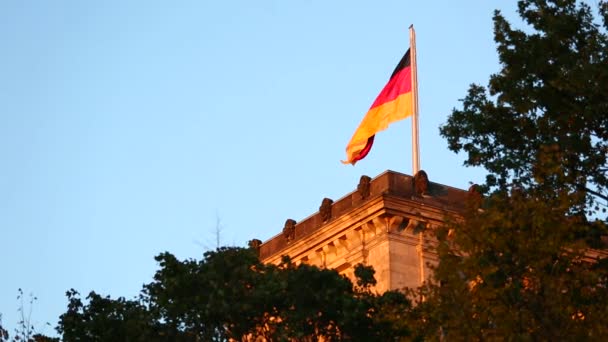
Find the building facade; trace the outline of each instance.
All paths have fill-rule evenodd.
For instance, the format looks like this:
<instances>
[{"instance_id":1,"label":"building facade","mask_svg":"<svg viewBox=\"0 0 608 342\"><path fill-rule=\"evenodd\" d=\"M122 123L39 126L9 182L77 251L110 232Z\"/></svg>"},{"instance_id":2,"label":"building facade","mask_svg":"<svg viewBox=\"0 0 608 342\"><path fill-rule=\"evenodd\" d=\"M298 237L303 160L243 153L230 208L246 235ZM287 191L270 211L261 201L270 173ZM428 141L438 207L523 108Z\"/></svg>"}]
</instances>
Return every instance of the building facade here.
<instances>
[{"instance_id":1,"label":"building facade","mask_svg":"<svg viewBox=\"0 0 608 342\"><path fill-rule=\"evenodd\" d=\"M429 264L436 263L436 255L431 248L434 240L430 231L450 219L457 219L464 208L465 200L472 192L430 182L425 172L420 170L414 177L392 171L386 171L373 179L362 175L356 190L335 201L327 198L323 199L319 211L299 222L288 218L281 233L258 245L260 258L263 262L278 264L284 255L288 255L295 264L304 263L334 269L352 279L355 266L360 263L375 268L377 284L375 290L379 292L407 287L417 287L430 275Z\"/></svg>"}]
</instances>

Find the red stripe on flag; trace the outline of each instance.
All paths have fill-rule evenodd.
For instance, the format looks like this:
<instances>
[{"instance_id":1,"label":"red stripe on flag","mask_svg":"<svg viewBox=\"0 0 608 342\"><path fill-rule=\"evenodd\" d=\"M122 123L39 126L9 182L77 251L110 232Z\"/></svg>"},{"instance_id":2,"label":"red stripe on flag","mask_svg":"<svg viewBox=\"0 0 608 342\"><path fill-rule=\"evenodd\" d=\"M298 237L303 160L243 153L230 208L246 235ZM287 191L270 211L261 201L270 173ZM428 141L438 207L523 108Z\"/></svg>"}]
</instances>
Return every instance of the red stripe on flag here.
<instances>
[{"instance_id":1,"label":"red stripe on flag","mask_svg":"<svg viewBox=\"0 0 608 342\"><path fill-rule=\"evenodd\" d=\"M353 158L350 162L353 165L358 161L366 157L367 155L370 151L372 147L374 141L375 135L371 135L373 136L369 137L364 148L355 156Z\"/></svg>"},{"instance_id":2,"label":"red stripe on flag","mask_svg":"<svg viewBox=\"0 0 608 342\"><path fill-rule=\"evenodd\" d=\"M382 90L370 108L371 109L378 106L396 99L399 95L410 92L412 90L411 79L411 67L409 66L400 71L392 77Z\"/></svg>"}]
</instances>

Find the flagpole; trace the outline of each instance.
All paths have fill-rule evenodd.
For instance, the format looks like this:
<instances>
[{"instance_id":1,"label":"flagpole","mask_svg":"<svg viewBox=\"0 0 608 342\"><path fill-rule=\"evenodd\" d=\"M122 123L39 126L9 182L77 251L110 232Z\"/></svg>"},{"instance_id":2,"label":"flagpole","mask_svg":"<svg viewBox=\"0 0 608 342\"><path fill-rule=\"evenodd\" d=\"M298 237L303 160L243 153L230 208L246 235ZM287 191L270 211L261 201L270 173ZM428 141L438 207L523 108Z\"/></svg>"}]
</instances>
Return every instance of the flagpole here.
<instances>
[{"instance_id":1,"label":"flagpole","mask_svg":"<svg viewBox=\"0 0 608 342\"><path fill-rule=\"evenodd\" d=\"M419 146L419 129L418 116L419 112L418 101L418 88L417 75L416 52L415 30L412 23L409 28L410 37L411 69L411 79L413 103L412 126L412 162L413 176L420 171ZM419 256L420 278L420 284L422 285L426 279L424 265L423 234L422 231L418 233L419 237L419 244L417 248Z\"/></svg>"},{"instance_id":2,"label":"flagpole","mask_svg":"<svg viewBox=\"0 0 608 342\"><path fill-rule=\"evenodd\" d=\"M416 53L415 31L412 23L409 28L410 40L411 64L411 78L413 101L412 128L412 162L413 176L420 170L419 147L419 129L418 116L419 112L418 101L418 89L417 76Z\"/></svg>"}]
</instances>

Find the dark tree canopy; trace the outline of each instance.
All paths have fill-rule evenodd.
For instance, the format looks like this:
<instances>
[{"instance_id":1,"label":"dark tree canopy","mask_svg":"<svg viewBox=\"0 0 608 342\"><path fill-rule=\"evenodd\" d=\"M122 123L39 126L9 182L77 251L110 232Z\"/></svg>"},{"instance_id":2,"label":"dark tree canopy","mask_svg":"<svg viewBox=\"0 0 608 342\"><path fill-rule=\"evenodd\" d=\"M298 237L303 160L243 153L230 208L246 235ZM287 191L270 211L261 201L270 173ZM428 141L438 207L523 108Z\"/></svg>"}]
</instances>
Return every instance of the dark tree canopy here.
<instances>
[{"instance_id":1,"label":"dark tree canopy","mask_svg":"<svg viewBox=\"0 0 608 342\"><path fill-rule=\"evenodd\" d=\"M91 292L83 302L78 293L72 290L67 293L69 301L67 312L61 316L58 330L64 341L223 341L234 340L253 341L258 337L264 337L268 341L315 341L321 336L332 341L350 340L375 341L399 340L408 336L409 330L402 319L411 307L404 294L395 291L376 296L369 291L369 284L373 282L373 271L363 266L358 266L358 272L368 276L356 287L346 278L333 271L303 264L296 266L287 259L279 266L261 264L252 249L222 248L206 254L202 260L179 260L169 253L163 253L156 258L160 265L153 282L145 285L140 297L134 300L112 299Z\"/></svg>"},{"instance_id":2,"label":"dark tree canopy","mask_svg":"<svg viewBox=\"0 0 608 342\"><path fill-rule=\"evenodd\" d=\"M448 340L483 340L498 336L506 339L523 340L600 340L608 335L608 258L596 259L586 240L590 223L579 217L570 217L564 212L523 192L517 192L512 194L498 193L488 196L483 212L472 206L464 216L465 223L449 225L437 232L439 263L435 269L434 279L422 292L426 300L416 308L426 324L420 334L430 336L444 335ZM455 233L447 235L447 229L454 229Z\"/></svg>"},{"instance_id":3,"label":"dark tree canopy","mask_svg":"<svg viewBox=\"0 0 608 342\"><path fill-rule=\"evenodd\" d=\"M511 186L540 188L545 195L568 196L574 210L596 213L598 204L605 208L608 197L607 159L608 147L608 96L606 91L608 82L608 37L606 33L608 22L608 10L605 2L601 1L598 8L591 8L587 4L573 0L537 1L518 1L519 14L528 26L525 30L513 28L497 10L494 16L494 31L498 54L502 69L491 77L487 88L477 85L472 85L461 109L455 109L447 122L439 131L448 141L450 149L456 152L463 151L467 154L466 165L485 167L489 172L486 185L503 189Z\"/></svg>"},{"instance_id":4,"label":"dark tree canopy","mask_svg":"<svg viewBox=\"0 0 608 342\"><path fill-rule=\"evenodd\" d=\"M483 201L471 201L462 222L453 222L437 231L439 261L431 282L416 293L423 299L413 313L425 323L417 327L417 333L429 337L450 340L604 340L608 335L608 264L605 251L606 222L604 216L608 191L607 169L608 137L608 6L601 0L595 9L583 2L571 0L520 0L517 9L526 27L517 30L497 11L494 16L494 33L502 70L491 76L487 87L472 85L462 103L462 108L454 110L440 132L447 139L451 150L466 153L465 165L484 167L488 172Z\"/></svg>"}]
</instances>

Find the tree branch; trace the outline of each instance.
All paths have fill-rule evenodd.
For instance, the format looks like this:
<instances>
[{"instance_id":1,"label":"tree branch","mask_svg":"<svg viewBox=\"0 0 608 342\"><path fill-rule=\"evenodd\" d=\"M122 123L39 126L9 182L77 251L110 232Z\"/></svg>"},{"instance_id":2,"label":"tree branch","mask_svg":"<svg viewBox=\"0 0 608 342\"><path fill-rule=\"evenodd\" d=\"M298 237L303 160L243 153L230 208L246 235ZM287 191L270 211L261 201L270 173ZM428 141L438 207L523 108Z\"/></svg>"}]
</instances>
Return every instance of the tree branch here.
<instances>
[{"instance_id":1,"label":"tree branch","mask_svg":"<svg viewBox=\"0 0 608 342\"><path fill-rule=\"evenodd\" d=\"M596 191L590 189L586 187L584 187L584 190L596 196L601 198L602 199L607 201L608 203L608 196L602 194Z\"/></svg>"}]
</instances>

